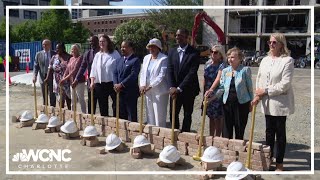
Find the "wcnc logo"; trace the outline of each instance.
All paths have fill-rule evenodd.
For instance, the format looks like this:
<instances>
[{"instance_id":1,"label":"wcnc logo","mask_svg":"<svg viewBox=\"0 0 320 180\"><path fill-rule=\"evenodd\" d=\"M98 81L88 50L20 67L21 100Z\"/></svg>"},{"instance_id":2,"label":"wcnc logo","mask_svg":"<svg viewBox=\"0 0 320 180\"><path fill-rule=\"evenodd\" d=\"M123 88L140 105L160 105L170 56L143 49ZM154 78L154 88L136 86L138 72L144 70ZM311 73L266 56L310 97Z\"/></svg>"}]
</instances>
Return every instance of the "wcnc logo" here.
<instances>
[{"instance_id":1,"label":"wcnc logo","mask_svg":"<svg viewBox=\"0 0 320 180\"><path fill-rule=\"evenodd\" d=\"M30 162L31 158L34 162L42 161L40 162L51 162L55 161L60 162L67 162L71 161L71 158L67 155L71 153L71 150L67 149L59 149L55 151L56 150L50 149L35 149L37 150L30 149L27 153L27 150L23 148L21 153L17 153L14 155L13 156L12 161L15 162Z\"/></svg>"}]
</instances>

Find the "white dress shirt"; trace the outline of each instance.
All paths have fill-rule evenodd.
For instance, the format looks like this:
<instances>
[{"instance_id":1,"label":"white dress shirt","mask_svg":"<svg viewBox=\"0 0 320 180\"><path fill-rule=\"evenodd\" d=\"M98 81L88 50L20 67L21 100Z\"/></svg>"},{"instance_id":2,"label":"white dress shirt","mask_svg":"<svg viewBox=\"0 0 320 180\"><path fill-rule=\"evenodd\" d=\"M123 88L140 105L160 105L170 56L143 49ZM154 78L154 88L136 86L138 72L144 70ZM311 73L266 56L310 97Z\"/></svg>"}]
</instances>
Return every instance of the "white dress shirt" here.
<instances>
[{"instance_id":1,"label":"white dress shirt","mask_svg":"<svg viewBox=\"0 0 320 180\"><path fill-rule=\"evenodd\" d=\"M116 66L116 60L121 57L118 51L114 50L113 53L109 54L109 53L100 52L96 53L95 57L94 58L90 75L90 78L94 77L95 78L94 83L98 83L107 82L113 81L113 71L115 70Z\"/></svg>"}]
</instances>

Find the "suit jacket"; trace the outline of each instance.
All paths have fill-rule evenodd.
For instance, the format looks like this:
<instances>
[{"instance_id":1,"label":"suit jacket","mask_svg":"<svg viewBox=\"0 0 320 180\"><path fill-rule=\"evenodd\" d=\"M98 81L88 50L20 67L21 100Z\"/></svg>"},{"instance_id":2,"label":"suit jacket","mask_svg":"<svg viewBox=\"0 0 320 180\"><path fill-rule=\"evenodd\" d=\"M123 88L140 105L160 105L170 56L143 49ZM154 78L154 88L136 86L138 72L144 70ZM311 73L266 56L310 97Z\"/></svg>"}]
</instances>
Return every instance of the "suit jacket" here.
<instances>
[{"instance_id":1,"label":"suit jacket","mask_svg":"<svg viewBox=\"0 0 320 180\"><path fill-rule=\"evenodd\" d=\"M287 116L294 113L295 109L294 100L294 95L292 85L294 69L294 60L290 57L280 57L274 61L270 56L266 56L261 62L258 72L256 82L256 87L259 88L267 89L268 95L264 96L261 101L262 112L267 115L278 116Z\"/></svg>"},{"instance_id":2,"label":"suit jacket","mask_svg":"<svg viewBox=\"0 0 320 180\"><path fill-rule=\"evenodd\" d=\"M89 76L90 78L91 68L95 54L99 51L98 50L94 51L94 49L91 49L87 51L83 54L83 57L81 65L78 72L76 76L76 80L80 80L84 74L87 69L88 72L88 78ZM87 85L89 89L91 83L91 79L89 78L87 80Z\"/></svg>"},{"instance_id":3,"label":"suit jacket","mask_svg":"<svg viewBox=\"0 0 320 180\"><path fill-rule=\"evenodd\" d=\"M113 78L113 83L116 84L122 83L124 87L123 91L121 92L128 93L131 95L135 95L139 96L138 76L140 71L140 61L138 57L135 55L133 53L125 63L124 57L122 57L116 60L116 67L114 71Z\"/></svg>"},{"instance_id":4,"label":"suit jacket","mask_svg":"<svg viewBox=\"0 0 320 180\"><path fill-rule=\"evenodd\" d=\"M47 71L48 73L48 69L50 62L51 58L57 53L53 51L50 51L50 57L48 58L47 67L45 61L46 60L45 55L46 55L44 50L37 52L36 57L35 55L34 67L34 71L33 69L34 76L37 76L39 71L40 79L40 83L43 83L43 81L46 77Z\"/></svg>"},{"instance_id":5,"label":"suit jacket","mask_svg":"<svg viewBox=\"0 0 320 180\"><path fill-rule=\"evenodd\" d=\"M185 52L181 63L180 64L179 54L176 48L171 49L168 54L168 69L169 87L178 87L185 93L189 94L193 96L197 96L199 94L200 90L200 89L197 72L200 64L199 52L190 45L189 44Z\"/></svg>"},{"instance_id":6,"label":"suit jacket","mask_svg":"<svg viewBox=\"0 0 320 180\"><path fill-rule=\"evenodd\" d=\"M241 104L243 104L253 100L253 93L251 71L249 67L246 67L240 64L236 71L234 75L235 77L235 85L238 101ZM222 70L222 72L220 80L220 87L224 89L223 99L223 103L226 104L228 98L232 76L232 71L233 71L231 66L228 66L228 67Z\"/></svg>"},{"instance_id":7,"label":"suit jacket","mask_svg":"<svg viewBox=\"0 0 320 180\"><path fill-rule=\"evenodd\" d=\"M163 94L168 93L169 87L169 85L167 79L167 56L160 52L159 53L157 59L155 63L156 63L151 70L150 77L150 82L149 86L153 88L149 91L151 91L158 95L162 95ZM147 72L148 67L151 59L151 54L149 54L144 57L143 62L143 63L140 75L140 86L146 86Z\"/></svg>"}]
</instances>

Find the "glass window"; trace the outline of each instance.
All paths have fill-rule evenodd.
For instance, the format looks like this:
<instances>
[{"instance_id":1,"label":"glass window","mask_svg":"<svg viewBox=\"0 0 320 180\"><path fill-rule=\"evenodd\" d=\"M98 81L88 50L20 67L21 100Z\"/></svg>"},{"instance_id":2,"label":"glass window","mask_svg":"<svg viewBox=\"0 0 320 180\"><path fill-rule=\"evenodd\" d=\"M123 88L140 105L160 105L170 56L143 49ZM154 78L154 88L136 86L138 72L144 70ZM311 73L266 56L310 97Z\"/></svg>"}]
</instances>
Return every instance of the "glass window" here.
<instances>
[{"instance_id":1,"label":"glass window","mask_svg":"<svg viewBox=\"0 0 320 180\"><path fill-rule=\"evenodd\" d=\"M36 20L37 18L37 13L34 11L32 11L24 10L24 19L32 19Z\"/></svg>"}]
</instances>

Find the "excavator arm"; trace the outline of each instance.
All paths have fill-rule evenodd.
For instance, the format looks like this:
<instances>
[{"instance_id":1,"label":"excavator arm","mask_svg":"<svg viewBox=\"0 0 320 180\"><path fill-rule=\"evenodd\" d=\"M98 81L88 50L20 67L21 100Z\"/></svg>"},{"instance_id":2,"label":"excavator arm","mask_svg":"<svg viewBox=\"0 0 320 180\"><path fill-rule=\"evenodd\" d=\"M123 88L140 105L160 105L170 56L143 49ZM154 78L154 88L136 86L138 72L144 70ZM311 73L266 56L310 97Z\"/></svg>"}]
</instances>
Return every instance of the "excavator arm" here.
<instances>
[{"instance_id":1,"label":"excavator arm","mask_svg":"<svg viewBox=\"0 0 320 180\"><path fill-rule=\"evenodd\" d=\"M196 38L199 27L201 20L202 20L206 23L211 27L212 27L215 32L216 33L218 38L218 42L223 45L224 43L225 45L225 36L223 32L217 24L207 15L205 11L201 11L203 12L200 12L195 16L194 23L192 30L192 36L191 45L194 46L195 46L195 38Z\"/></svg>"}]
</instances>

